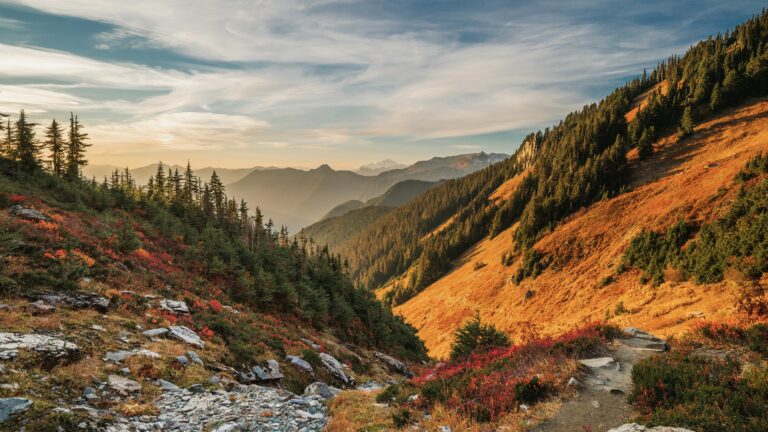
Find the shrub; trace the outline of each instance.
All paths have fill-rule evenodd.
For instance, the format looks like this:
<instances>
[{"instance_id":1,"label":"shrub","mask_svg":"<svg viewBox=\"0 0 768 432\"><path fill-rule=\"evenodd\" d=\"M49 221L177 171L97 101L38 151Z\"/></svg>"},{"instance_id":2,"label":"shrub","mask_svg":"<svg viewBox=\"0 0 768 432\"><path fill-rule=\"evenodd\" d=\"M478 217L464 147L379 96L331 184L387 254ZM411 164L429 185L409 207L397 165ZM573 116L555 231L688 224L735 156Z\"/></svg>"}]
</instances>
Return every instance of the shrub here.
<instances>
[{"instance_id":1,"label":"shrub","mask_svg":"<svg viewBox=\"0 0 768 432\"><path fill-rule=\"evenodd\" d=\"M484 352L494 348L502 347L506 347L510 345L510 340L505 334L500 332L494 326L481 323L479 312L476 312L473 318L468 322L456 330L451 348L450 356L454 359L466 356L473 353Z\"/></svg>"},{"instance_id":2,"label":"shrub","mask_svg":"<svg viewBox=\"0 0 768 432\"><path fill-rule=\"evenodd\" d=\"M518 269L513 278L514 283L518 284L523 280L529 277L535 278L549 266L551 259L541 252L535 249L531 248L525 250L520 268Z\"/></svg>"}]
</instances>

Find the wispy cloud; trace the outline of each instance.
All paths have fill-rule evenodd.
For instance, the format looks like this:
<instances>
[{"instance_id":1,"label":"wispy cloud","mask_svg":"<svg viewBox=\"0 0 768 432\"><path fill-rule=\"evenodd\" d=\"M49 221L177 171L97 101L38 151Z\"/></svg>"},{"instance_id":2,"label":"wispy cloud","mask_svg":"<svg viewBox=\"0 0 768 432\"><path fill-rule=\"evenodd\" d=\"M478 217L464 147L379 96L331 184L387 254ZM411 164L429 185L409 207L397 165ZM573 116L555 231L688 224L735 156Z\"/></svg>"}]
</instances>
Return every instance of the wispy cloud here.
<instances>
[{"instance_id":1,"label":"wispy cloud","mask_svg":"<svg viewBox=\"0 0 768 432\"><path fill-rule=\"evenodd\" d=\"M103 152L145 152L152 161L152 149L209 150L214 161L222 148L236 148L268 159L268 152L296 150L297 163L310 163L309 157L344 157L353 148L365 148L372 158L390 157L385 147L372 145L386 139L425 144L434 138L463 137L515 129L528 129L547 124L594 98L594 87L605 88L673 53L679 53L700 37L701 28L713 33L761 8L757 1L682 0L676 3L599 0L523 2L509 1L424 3L416 1L369 2L346 0L237 0L101 1L14 0L9 1L49 14L73 17L107 25L89 36L94 55L83 49L76 53L47 48L45 43L30 45L0 44L0 109L13 110L23 107L38 111L80 111L93 116L92 135L105 145ZM184 55L188 60L172 67L156 65L152 59L165 54ZM419 150L416 144L403 151L435 153L435 147ZM495 149L511 150L516 143L498 142ZM17 26L16 20L9 19L0 25ZM138 53L125 61L125 52ZM464 146L475 146L468 137Z\"/></svg>"}]
</instances>

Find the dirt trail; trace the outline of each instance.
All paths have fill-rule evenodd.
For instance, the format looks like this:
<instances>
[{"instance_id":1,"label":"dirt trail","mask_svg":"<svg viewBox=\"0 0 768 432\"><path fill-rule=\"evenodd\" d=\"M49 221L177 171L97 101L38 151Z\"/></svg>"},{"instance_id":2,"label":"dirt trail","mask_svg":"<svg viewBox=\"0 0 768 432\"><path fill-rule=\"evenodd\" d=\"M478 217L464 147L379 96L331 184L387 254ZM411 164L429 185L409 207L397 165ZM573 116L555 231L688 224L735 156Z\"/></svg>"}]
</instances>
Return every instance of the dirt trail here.
<instances>
[{"instance_id":1,"label":"dirt trail","mask_svg":"<svg viewBox=\"0 0 768 432\"><path fill-rule=\"evenodd\" d=\"M534 429L535 432L603 432L629 422L631 415L631 406L625 401L631 389L631 373L633 365L643 358L659 354L665 350L666 345L663 341L637 329L628 329L634 334L633 338L616 340L611 344L605 358L585 359L585 363L592 363L594 367L588 367L588 372L582 379L578 396L564 403L556 416Z\"/></svg>"}]
</instances>

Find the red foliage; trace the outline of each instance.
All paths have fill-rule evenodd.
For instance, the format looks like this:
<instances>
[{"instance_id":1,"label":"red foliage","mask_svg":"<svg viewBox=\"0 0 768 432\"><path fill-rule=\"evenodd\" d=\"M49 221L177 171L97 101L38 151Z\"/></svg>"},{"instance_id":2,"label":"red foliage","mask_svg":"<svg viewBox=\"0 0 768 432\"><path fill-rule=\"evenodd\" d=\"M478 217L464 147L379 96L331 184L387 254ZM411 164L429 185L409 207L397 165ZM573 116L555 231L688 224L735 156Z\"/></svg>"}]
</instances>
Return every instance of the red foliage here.
<instances>
[{"instance_id":1,"label":"red foliage","mask_svg":"<svg viewBox=\"0 0 768 432\"><path fill-rule=\"evenodd\" d=\"M213 299L209 301L209 305L210 309L217 313L219 313L223 310L223 306L222 305L218 300Z\"/></svg>"},{"instance_id":2,"label":"red foliage","mask_svg":"<svg viewBox=\"0 0 768 432\"><path fill-rule=\"evenodd\" d=\"M28 198L24 195L20 194L14 194L9 197L10 201L14 204L19 204L24 203L27 199Z\"/></svg>"},{"instance_id":3,"label":"red foliage","mask_svg":"<svg viewBox=\"0 0 768 432\"><path fill-rule=\"evenodd\" d=\"M213 330L209 329L207 326L203 326L199 331L199 333L203 338L208 339L212 338L215 334Z\"/></svg>"}]
</instances>

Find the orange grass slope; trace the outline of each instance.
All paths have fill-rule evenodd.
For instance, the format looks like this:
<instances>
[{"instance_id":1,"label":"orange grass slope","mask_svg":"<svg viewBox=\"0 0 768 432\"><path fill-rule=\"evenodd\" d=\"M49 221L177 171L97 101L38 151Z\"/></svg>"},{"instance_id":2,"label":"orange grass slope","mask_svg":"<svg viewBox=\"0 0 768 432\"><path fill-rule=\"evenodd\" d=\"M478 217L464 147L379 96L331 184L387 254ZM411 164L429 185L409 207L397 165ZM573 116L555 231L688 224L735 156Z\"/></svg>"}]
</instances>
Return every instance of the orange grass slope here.
<instances>
[{"instance_id":1,"label":"orange grass slope","mask_svg":"<svg viewBox=\"0 0 768 432\"><path fill-rule=\"evenodd\" d=\"M457 262L451 272L395 310L418 329L432 356L445 357L449 352L453 331L476 310L480 311L482 318L519 339L534 333L545 335L561 333L587 321L603 319L608 311L613 316L619 303L626 312L610 319L617 324L638 326L664 337L681 333L702 319L728 319L736 313L734 305L738 291L738 281L730 280L715 284L699 285L673 277L659 287L640 284L638 271L629 271L617 277L615 269L631 239L644 228L665 229L680 220L712 220L724 211L738 188L733 182L734 175L757 153L768 151L768 99L759 99L730 110L697 126L694 136L679 142L671 135L656 142L656 151L648 161L638 161L635 149L629 153L633 190L608 200L604 200L578 212L542 238L534 247L554 257L554 263L534 280L527 279L517 286L510 280L520 263L520 256L508 268L501 263L502 255L511 251L514 226L492 239L485 239L466 252ZM604 286L600 281L609 276L615 277L615 281ZM506 193L510 185L502 185Z\"/></svg>"}]
</instances>

